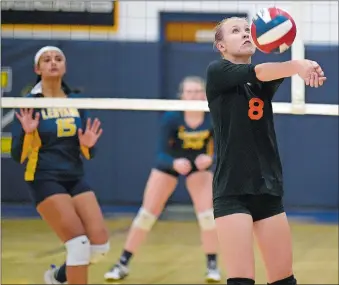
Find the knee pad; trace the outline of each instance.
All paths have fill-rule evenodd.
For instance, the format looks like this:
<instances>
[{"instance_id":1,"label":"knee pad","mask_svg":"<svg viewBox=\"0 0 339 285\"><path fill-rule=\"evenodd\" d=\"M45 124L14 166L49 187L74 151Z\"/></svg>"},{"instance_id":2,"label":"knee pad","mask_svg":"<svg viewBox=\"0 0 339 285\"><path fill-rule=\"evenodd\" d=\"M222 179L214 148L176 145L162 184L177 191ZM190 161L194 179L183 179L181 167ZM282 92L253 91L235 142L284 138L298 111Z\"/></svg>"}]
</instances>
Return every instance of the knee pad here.
<instances>
[{"instance_id":1,"label":"knee pad","mask_svg":"<svg viewBox=\"0 0 339 285\"><path fill-rule=\"evenodd\" d=\"M197 214L197 217L201 230L213 230L215 227L215 222L214 218L213 209L208 209L207 211L201 212Z\"/></svg>"},{"instance_id":2,"label":"knee pad","mask_svg":"<svg viewBox=\"0 0 339 285\"><path fill-rule=\"evenodd\" d=\"M227 280L227 284L230 285L254 285L255 283L256 282L252 279L244 278L230 278L228 279Z\"/></svg>"},{"instance_id":3,"label":"knee pad","mask_svg":"<svg viewBox=\"0 0 339 285\"><path fill-rule=\"evenodd\" d=\"M90 263L93 264L100 262L107 254L109 252L110 248L110 244L108 241L107 243L99 245L91 245L90 248Z\"/></svg>"},{"instance_id":4,"label":"knee pad","mask_svg":"<svg viewBox=\"0 0 339 285\"><path fill-rule=\"evenodd\" d=\"M76 266L89 265L90 261L90 243L87 237L88 236L83 235L74 238L66 242L65 245L67 251L66 264L68 266Z\"/></svg>"},{"instance_id":5,"label":"knee pad","mask_svg":"<svg viewBox=\"0 0 339 285\"><path fill-rule=\"evenodd\" d=\"M150 231L157 219L158 218L147 210L142 207L141 207L138 212L137 216L134 219L132 225L134 227L142 229L146 231Z\"/></svg>"},{"instance_id":6,"label":"knee pad","mask_svg":"<svg viewBox=\"0 0 339 285\"><path fill-rule=\"evenodd\" d=\"M267 283L270 285L295 285L297 284L297 280L294 277L294 275L292 275L284 279L276 281L272 283Z\"/></svg>"}]
</instances>

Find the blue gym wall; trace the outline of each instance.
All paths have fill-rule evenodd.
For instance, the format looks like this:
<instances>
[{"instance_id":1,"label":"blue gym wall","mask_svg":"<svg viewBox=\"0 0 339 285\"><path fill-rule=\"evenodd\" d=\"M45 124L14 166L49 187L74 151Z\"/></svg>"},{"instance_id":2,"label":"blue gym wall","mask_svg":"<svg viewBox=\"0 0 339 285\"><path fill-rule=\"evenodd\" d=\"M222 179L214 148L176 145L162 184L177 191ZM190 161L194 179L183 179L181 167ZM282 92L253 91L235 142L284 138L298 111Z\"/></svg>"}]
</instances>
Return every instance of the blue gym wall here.
<instances>
[{"instance_id":1,"label":"blue gym wall","mask_svg":"<svg viewBox=\"0 0 339 285\"><path fill-rule=\"evenodd\" d=\"M13 71L13 90L4 96L20 96L24 88L35 81L32 65L33 56L40 47L46 45L56 45L62 48L67 57L68 71L66 78L70 86L81 88L86 96L95 97L158 98L176 98L178 82L186 75L196 75L205 76L205 70L208 62L218 57L217 53L213 51L210 44L197 44L110 42L67 41L2 39L2 66L10 66ZM101 202L105 204L137 204L141 202L144 186L154 161L156 143L159 131L159 113L151 111L111 111L92 111L93 116L99 116L103 123L104 133L98 144L98 154L94 160L86 163L87 175ZM276 128L284 170L285 182L285 202L287 206L296 207L338 208L338 117L316 116L275 115ZM321 89L306 88L307 103L323 103L338 104L338 46L306 46L306 57L318 61L323 67L329 79ZM23 166L17 164L9 158L2 158L1 172L2 176L2 202L17 202L30 201L27 187L23 181ZM283 84L275 97L275 101L291 102L290 82L288 78ZM288 60L291 56L289 52L279 56L262 54L258 51L253 62L276 61ZM182 182L170 202L189 203L189 199Z\"/></svg>"}]
</instances>

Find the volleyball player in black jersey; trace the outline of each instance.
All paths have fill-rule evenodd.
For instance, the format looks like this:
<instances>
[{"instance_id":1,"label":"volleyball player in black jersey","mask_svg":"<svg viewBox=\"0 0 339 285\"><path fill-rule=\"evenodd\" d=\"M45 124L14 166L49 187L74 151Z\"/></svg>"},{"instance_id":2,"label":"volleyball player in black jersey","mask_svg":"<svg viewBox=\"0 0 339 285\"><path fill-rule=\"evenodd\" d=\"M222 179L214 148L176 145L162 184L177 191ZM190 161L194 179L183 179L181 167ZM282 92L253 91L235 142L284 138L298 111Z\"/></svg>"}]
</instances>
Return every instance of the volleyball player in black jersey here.
<instances>
[{"instance_id":1,"label":"volleyball player in black jersey","mask_svg":"<svg viewBox=\"0 0 339 285\"><path fill-rule=\"evenodd\" d=\"M90 160L94 154L94 147L102 132L98 118L92 121L86 116L86 110L78 110L74 108L37 108L33 110L22 109L17 111L12 130L12 143L11 154L13 159L21 163L27 162L25 174L25 180L28 184L37 210L42 218L51 228L64 244L66 249L66 262L59 268L53 268L45 273L44 279L46 284L61 284L67 282L71 284L88 284L88 265L99 261L109 251L108 232L105 226L103 216L95 195L85 180L82 157ZM58 47L48 46L37 51L34 63L35 72L39 75L39 81L27 97L36 98L71 98L78 97L67 86L62 79L66 69L66 57Z\"/></svg>"},{"instance_id":2,"label":"volleyball player in black jersey","mask_svg":"<svg viewBox=\"0 0 339 285\"><path fill-rule=\"evenodd\" d=\"M219 242L228 277L227 284L254 284L255 274L253 246L253 231L256 237L265 265L269 284L296 284L292 268L292 243L290 231L282 200L283 192L282 166L280 161L273 121L272 99L283 78L298 74L311 88L321 86L326 79L322 70L318 63L308 60L295 60L279 63L251 64L251 56L256 52L250 38L250 28L245 18L231 18L223 21L216 27L215 45L223 57L209 64L207 71L207 96L214 127L217 161L213 184L213 202Z\"/></svg>"}]
</instances>

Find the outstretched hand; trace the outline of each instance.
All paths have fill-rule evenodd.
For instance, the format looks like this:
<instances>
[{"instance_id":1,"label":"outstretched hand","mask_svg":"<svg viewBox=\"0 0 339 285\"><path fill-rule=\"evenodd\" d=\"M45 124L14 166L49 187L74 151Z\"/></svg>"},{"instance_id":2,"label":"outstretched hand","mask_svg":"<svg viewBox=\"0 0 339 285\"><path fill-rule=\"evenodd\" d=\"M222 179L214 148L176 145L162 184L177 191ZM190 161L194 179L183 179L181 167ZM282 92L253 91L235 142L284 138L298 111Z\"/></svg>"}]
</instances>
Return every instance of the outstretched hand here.
<instances>
[{"instance_id":1,"label":"outstretched hand","mask_svg":"<svg viewBox=\"0 0 339 285\"><path fill-rule=\"evenodd\" d=\"M326 78L323 71L321 67L317 62L309 60L301 60L300 62L300 66L298 74L305 82L305 84L311 87L315 87L316 88L323 85L324 81L328 78Z\"/></svg>"},{"instance_id":2,"label":"outstretched hand","mask_svg":"<svg viewBox=\"0 0 339 285\"><path fill-rule=\"evenodd\" d=\"M188 159L184 158L178 158L174 160L173 165L173 169L181 175L186 175L190 172L192 168L191 163Z\"/></svg>"},{"instance_id":3,"label":"outstretched hand","mask_svg":"<svg viewBox=\"0 0 339 285\"><path fill-rule=\"evenodd\" d=\"M198 170L204 170L211 166L213 162L213 160L211 156L205 154L201 154L197 156L194 162Z\"/></svg>"},{"instance_id":4,"label":"outstretched hand","mask_svg":"<svg viewBox=\"0 0 339 285\"><path fill-rule=\"evenodd\" d=\"M20 113L16 112L15 113L16 118L19 120L22 126L22 127L26 134L29 134L35 131L39 125L40 113L35 113L35 118L33 118L33 109L20 109Z\"/></svg>"},{"instance_id":5,"label":"outstretched hand","mask_svg":"<svg viewBox=\"0 0 339 285\"><path fill-rule=\"evenodd\" d=\"M96 117L94 120L92 125L91 123L91 119L89 118L87 119L86 128L84 132L80 127L78 131L78 136L80 144L81 145L90 148L94 146L103 132L101 128L100 129L101 122Z\"/></svg>"}]
</instances>

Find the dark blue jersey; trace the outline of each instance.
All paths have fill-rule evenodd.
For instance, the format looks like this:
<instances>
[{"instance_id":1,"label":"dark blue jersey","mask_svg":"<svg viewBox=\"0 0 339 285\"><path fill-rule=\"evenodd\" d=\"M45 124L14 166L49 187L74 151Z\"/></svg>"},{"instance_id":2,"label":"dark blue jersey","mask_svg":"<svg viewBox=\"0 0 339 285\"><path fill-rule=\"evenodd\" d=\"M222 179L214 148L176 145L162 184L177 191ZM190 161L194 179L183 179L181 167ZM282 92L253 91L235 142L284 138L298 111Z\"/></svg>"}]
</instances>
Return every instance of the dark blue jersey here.
<instances>
[{"instance_id":1,"label":"dark blue jersey","mask_svg":"<svg viewBox=\"0 0 339 285\"><path fill-rule=\"evenodd\" d=\"M12 128L12 145L11 152L12 158L18 162L23 163L27 161L25 175L25 181L42 180L48 180L69 181L78 179L83 176L83 163L81 155L87 159L91 159L94 154L94 148L89 149L80 145L78 137L78 128L85 130L87 117L86 111L73 108L48 108L44 109L35 109L33 113L40 112L40 121L37 130L30 134L25 134L18 119L15 116ZM28 97L44 97L40 94L33 95L29 93ZM69 94L69 98L79 97L79 95Z\"/></svg>"},{"instance_id":2,"label":"dark blue jersey","mask_svg":"<svg viewBox=\"0 0 339 285\"><path fill-rule=\"evenodd\" d=\"M179 158L188 158L192 163L199 154L206 154L212 156L214 160L214 152L213 129L209 113L205 113L203 124L194 129L193 129L186 124L184 117L184 112L166 112L163 116L161 122L161 127L160 136L158 144L157 161L157 165L162 168L172 169L174 159Z\"/></svg>"}]
</instances>

